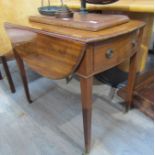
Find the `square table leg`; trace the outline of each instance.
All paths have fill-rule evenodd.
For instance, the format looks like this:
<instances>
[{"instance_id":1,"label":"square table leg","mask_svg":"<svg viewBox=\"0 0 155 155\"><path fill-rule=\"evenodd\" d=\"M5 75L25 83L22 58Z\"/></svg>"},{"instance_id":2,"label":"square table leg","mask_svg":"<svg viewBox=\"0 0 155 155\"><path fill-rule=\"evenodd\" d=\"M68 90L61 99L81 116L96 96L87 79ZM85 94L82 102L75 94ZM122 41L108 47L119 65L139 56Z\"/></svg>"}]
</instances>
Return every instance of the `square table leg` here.
<instances>
[{"instance_id":1,"label":"square table leg","mask_svg":"<svg viewBox=\"0 0 155 155\"><path fill-rule=\"evenodd\" d=\"M134 91L134 87L136 79L137 69L137 58L138 52L136 52L130 59L130 65L128 79L127 93L126 102L127 102L126 105L126 112L128 112L133 105L133 99Z\"/></svg>"},{"instance_id":2,"label":"square table leg","mask_svg":"<svg viewBox=\"0 0 155 155\"><path fill-rule=\"evenodd\" d=\"M28 102L31 103L32 103L32 102L29 90L28 83L28 82L25 69L23 59L22 61L22 57L21 59L20 57L14 49L14 52L16 60L19 70L20 74L23 84L25 92L26 97Z\"/></svg>"},{"instance_id":3,"label":"square table leg","mask_svg":"<svg viewBox=\"0 0 155 155\"><path fill-rule=\"evenodd\" d=\"M83 120L84 132L85 148L85 154L89 153L91 148L91 127L92 111L92 89L93 81L93 77L88 77L90 78L82 78L80 79L81 91L81 98L82 104Z\"/></svg>"},{"instance_id":4,"label":"square table leg","mask_svg":"<svg viewBox=\"0 0 155 155\"><path fill-rule=\"evenodd\" d=\"M137 44L136 42L132 45L135 46L137 48L136 53L131 57L130 58L130 64L129 68L128 81L127 90L126 103L127 101L126 106L126 112L128 112L133 105L134 89L136 78L137 73L138 69L138 59L140 54L141 46L142 39L143 35L143 28L137 31L138 38L137 42L138 40Z\"/></svg>"}]
</instances>

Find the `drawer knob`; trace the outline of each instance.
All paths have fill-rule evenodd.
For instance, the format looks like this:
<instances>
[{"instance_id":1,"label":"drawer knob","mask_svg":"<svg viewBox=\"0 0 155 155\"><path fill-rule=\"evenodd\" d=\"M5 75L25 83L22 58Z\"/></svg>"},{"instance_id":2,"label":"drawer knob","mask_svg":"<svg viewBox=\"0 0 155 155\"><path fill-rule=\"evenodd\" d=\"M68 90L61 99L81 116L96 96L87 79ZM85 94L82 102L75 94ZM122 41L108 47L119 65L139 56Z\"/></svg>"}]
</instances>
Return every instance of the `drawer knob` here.
<instances>
[{"instance_id":1,"label":"drawer knob","mask_svg":"<svg viewBox=\"0 0 155 155\"><path fill-rule=\"evenodd\" d=\"M113 50L112 49L108 49L105 55L107 57L105 58L111 59L113 56Z\"/></svg>"}]
</instances>

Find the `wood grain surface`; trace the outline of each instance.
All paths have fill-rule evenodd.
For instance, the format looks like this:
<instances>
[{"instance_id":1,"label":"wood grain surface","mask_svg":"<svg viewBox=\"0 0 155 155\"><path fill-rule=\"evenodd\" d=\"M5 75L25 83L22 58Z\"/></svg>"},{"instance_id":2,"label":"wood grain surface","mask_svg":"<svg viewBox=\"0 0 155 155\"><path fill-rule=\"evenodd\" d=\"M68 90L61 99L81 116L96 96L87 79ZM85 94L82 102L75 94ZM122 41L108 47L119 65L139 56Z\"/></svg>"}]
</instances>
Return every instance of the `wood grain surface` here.
<instances>
[{"instance_id":1,"label":"wood grain surface","mask_svg":"<svg viewBox=\"0 0 155 155\"><path fill-rule=\"evenodd\" d=\"M9 28L11 29L7 29L8 34L11 39L13 47L13 48L16 52L33 70L46 77L54 79L60 79L69 76L75 70L77 66L80 62L85 50L85 45L78 42L73 41L69 40L60 39L46 35L26 30L21 30L13 28Z\"/></svg>"},{"instance_id":2,"label":"wood grain surface","mask_svg":"<svg viewBox=\"0 0 155 155\"><path fill-rule=\"evenodd\" d=\"M90 13L89 14L85 14L77 13L75 11L73 18L57 18L54 16L30 16L29 19L30 21L35 22L47 24L52 25L68 27L73 28L87 30L92 31L96 31L104 29L118 25L128 22L129 20L128 16L122 15L102 15Z\"/></svg>"},{"instance_id":3,"label":"wood grain surface","mask_svg":"<svg viewBox=\"0 0 155 155\"><path fill-rule=\"evenodd\" d=\"M48 34L50 36L54 36L58 38L68 39L70 40L79 41L85 43L87 43L101 41L121 35L129 33L135 31L135 29L138 29L144 27L145 23L141 21L135 20L131 20L130 22L116 26L113 28L109 28L102 30L94 32L83 30L76 29L50 25L33 22L24 22L19 25L18 25L15 23L5 23L5 27L7 28L12 27L20 29L28 30L44 34ZM28 18L27 19L28 21Z\"/></svg>"},{"instance_id":4,"label":"wood grain surface","mask_svg":"<svg viewBox=\"0 0 155 155\"><path fill-rule=\"evenodd\" d=\"M137 45L133 46L133 43L134 41L136 45L137 43L138 36L136 34L136 30L135 32L125 35L117 37L114 38L106 41L101 44L95 46L95 50L94 48L96 54L94 56L94 71L97 72L103 71L103 67L105 71L106 70L110 68L119 64L124 61L128 58L132 56L136 51L135 52L136 46ZM111 56L108 56L108 52L110 52L111 50ZM104 64L106 64L106 68L105 66Z\"/></svg>"}]
</instances>

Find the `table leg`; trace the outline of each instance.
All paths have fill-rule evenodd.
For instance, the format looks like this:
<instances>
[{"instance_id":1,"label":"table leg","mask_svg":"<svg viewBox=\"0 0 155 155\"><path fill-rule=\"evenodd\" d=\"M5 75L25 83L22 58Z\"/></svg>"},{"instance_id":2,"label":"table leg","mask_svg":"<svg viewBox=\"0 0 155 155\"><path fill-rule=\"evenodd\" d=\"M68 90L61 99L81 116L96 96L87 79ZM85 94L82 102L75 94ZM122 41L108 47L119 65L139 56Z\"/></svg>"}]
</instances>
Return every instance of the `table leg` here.
<instances>
[{"instance_id":1,"label":"table leg","mask_svg":"<svg viewBox=\"0 0 155 155\"><path fill-rule=\"evenodd\" d=\"M93 77L89 77L91 78L82 78L80 79L81 91L82 108L83 114L83 120L84 132L85 148L85 152L86 154L90 152L91 144L91 124L92 108L92 89L93 81Z\"/></svg>"},{"instance_id":2,"label":"table leg","mask_svg":"<svg viewBox=\"0 0 155 155\"><path fill-rule=\"evenodd\" d=\"M3 56L2 55L1 59L4 69L8 82L12 93L15 93L16 89L15 91L15 87L10 73L9 68L7 64L7 61L5 57Z\"/></svg>"},{"instance_id":3,"label":"table leg","mask_svg":"<svg viewBox=\"0 0 155 155\"><path fill-rule=\"evenodd\" d=\"M128 112L133 105L133 99L134 87L136 78L137 68L137 56L138 52L136 52L130 59L130 65L128 79L127 94L126 103L127 101L126 106L126 112Z\"/></svg>"},{"instance_id":4,"label":"table leg","mask_svg":"<svg viewBox=\"0 0 155 155\"><path fill-rule=\"evenodd\" d=\"M26 75L26 73L23 60L19 57L21 56L17 56L19 55L15 52L14 51L15 55L16 61L17 62L20 73L22 80L25 92L26 96L27 99L29 103L33 103L32 102L29 91L28 82Z\"/></svg>"}]
</instances>

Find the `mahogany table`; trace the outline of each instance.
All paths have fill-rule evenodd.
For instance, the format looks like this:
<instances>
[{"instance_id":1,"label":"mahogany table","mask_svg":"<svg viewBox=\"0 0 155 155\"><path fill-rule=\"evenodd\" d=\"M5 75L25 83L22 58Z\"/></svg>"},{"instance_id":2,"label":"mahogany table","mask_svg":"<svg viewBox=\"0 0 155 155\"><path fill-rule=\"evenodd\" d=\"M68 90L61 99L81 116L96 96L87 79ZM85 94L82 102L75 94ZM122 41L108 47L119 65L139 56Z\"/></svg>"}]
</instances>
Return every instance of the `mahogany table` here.
<instances>
[{"instance_id":1,"label":"mahogany table","mask_svg":"<svg viewBox=\"0 0 155 155\"><path fill-rule=\"evenodd\" d=\"M31 69L46 77L53 79L62 79L74 74L78 75L80 77L81 93L82 106L83 116L84 134L85 144L85 153L89 153L91 146L91 126L92 104L92 93L93 79L94 75L104 71L113 67L121 63L130 57L130 68L128 82L128 87L126 99L126 111L128 111L132 105L132 101L133 89L136 76L137 61L138 57L144 24L143 22L135 20L131 20L127 23L116 26L102 30L94 32L69 28L29 22L27 18L27 21L21 25L5 23L5 28L11 41L17 63L20 71L28 101L31 102L24 65L23 61L28 64Z\"/></svg>"}]
</instances>

